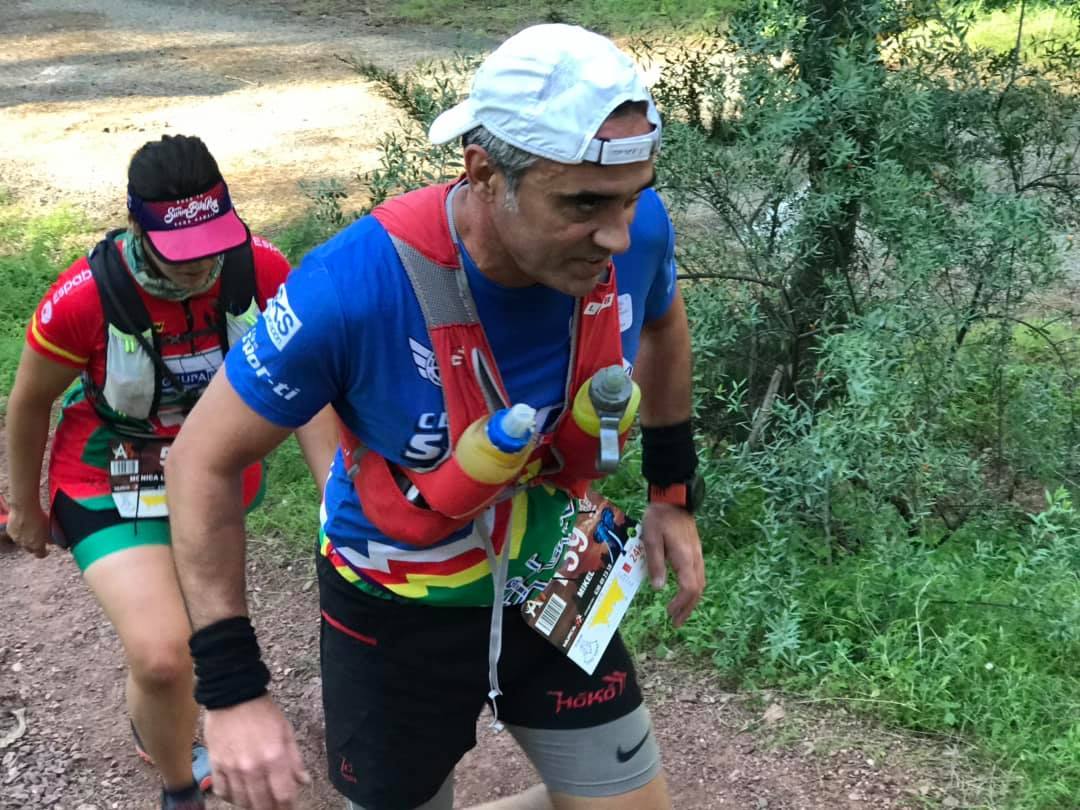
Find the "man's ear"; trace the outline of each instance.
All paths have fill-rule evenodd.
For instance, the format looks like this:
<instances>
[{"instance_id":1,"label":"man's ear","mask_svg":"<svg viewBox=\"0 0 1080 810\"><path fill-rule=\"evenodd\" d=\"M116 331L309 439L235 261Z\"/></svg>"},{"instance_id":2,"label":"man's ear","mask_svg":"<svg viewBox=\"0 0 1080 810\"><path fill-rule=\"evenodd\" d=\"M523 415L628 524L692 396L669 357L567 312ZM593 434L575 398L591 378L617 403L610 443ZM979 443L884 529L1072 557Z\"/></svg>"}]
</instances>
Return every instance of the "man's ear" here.
<instances>
[{"instance_id":1,"label":"man's ear","mask_svg":"<svg viewBox=\"0 0 1080 810\"><path fill-rule=\"evenodd\" d=\"M128 215L128 230L136 237L141 237L143 233L142 228L132 215Z\"/></svg>"},{"instance_id":2,"label":"man's ear","mask_svg":"<svg viewBox=\"0 0 1080 810\"><path fill-rule=\"evenodd\" d=\"M470 193L478 196L486 202L490 202L495 199L498 182L497 178L500 174L491 161L489 155L482 147L475 144L471 144L464 149L464 157L465 173L469 183Z\"/></svg>"}]
</instances>

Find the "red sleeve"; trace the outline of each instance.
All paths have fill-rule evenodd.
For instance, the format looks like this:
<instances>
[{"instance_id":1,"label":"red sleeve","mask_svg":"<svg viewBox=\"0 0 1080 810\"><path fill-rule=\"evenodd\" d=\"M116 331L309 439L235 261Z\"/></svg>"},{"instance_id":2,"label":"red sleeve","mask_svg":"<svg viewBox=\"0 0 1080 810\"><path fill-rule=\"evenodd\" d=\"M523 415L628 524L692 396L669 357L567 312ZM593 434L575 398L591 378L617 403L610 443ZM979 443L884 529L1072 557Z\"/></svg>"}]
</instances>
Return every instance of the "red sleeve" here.
<instances>
[{"instance_id":1,"label":"red sleeve","mask_svg":"<svg viewBox=\"0 0 1080 810\"><path fill-rule=\"evenodd\" d=\"M103 317L97 289L87 259L83 256L63 272L41 300L32 317L26 333L27 342L33 349L49 359L67 366L81 369L87 366L103 327Z\"/></svg>"},{"instance_id":2,"label":"red sleeve","mask_svg":"<svg viewBox=\"0 0 1080 810\"><path fill-rule=\"evenodd\" d=\"M260 309L264 309L269 300L273 298L286 279L291 270L291 266L288 260L280 250L268 240L258 235L252 235L253 258L256 280L257 298Z\"/></svg>"}]
</instances>

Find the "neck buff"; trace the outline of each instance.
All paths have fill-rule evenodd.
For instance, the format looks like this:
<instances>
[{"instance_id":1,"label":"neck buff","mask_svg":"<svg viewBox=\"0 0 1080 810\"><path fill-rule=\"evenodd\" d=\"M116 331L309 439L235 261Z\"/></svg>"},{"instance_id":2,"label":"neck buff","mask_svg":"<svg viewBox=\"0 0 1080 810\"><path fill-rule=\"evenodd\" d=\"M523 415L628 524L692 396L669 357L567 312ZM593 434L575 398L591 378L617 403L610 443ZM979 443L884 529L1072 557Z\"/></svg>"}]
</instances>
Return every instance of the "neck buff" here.
<instances>
[{"instance_id":1,"label":"neck buff","mask_svg":"<svg viewBox=\"0 0 1080 810\"><path fill-rule=\"evenodd\" d=\"M217 256L215 264L205 281L196 288L183 287L160 275L155 274L151 267L140 237L135 236L130 230L117 235L117 240L123 240L123 253L125 261L137 283L149 294L157 298L172 301L181 301L207 292L218 281L223 265L224 259L223 255Z\"/></svg>"}]
</instances>

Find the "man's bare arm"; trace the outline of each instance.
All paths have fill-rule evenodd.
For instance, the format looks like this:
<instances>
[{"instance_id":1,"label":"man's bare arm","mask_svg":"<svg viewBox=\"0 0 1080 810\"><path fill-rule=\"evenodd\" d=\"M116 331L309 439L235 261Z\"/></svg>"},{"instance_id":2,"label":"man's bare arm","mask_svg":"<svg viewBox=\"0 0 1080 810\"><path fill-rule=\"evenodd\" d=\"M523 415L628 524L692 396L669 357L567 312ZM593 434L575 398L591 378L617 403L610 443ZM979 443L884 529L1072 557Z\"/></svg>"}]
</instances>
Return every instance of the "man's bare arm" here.
<instances>
[{"instance_id":1,"label":"man's bare arm","mask_svg":"<svg viewBox=\"0 0 1080 810\"><path fill-rule=\"evenodd\" d=\"M645 324L642 330L640 348L635 366L634 377L643 391L640 409L642 426L661 427L685 421L691 414L691 378L690 335L685 306L681 294L677 290L675 297L664 316Z\"/></svg>"},{"instance_id":2,"label":"man's bare arm","mask_svg":"<svg viewBox=\"0 0 1080 810\"><path fill-rule=\"evenodd\" d=\"M183 429L171 447L165 468L173 550L177 572L194 630L198 630L220 619L248 614L245 590L245 547L244 508L241 490L242 473L247 466L262 459L293 431L265 420L242 401L223 372L216 375L186 420Z\"/></svg>"},{"instance_id":3,"label":"man's bare arm","mask_svg":"<svg viewBox=\"0 0 1080 810\"><path fill-rule=\"evenodd\" d=\"M642 390L641 423L643 427L659 428L677 425L690 419L692 409L691 346L686 310L679 292L665 314L642 329L640 349L634 375ZM694 516L679 506L658 503L649 505L644 517L642 537L645 544L649 575L654 587L663 587L666 579L666 566L671 566L679 586L677 594L668 605L668 612L675 626L679 626L687 619L702 596L705 586L705 574L701 545Z\"/></svg>"}]
</instances>

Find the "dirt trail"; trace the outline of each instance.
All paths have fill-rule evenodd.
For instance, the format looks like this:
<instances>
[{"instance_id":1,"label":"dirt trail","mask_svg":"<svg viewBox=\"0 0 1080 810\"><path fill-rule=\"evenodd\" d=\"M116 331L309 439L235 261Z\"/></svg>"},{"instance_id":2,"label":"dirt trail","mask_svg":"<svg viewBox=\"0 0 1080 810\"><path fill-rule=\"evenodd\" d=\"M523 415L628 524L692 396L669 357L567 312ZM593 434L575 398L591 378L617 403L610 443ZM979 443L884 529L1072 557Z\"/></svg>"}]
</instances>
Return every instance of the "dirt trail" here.
<instances>
[{"instance_id":1,"label":"dirt trail","mask_svg":"<svg viewBox=\"0 0 1080 810\"><path fill-rule=\"evenodd\" d=\"M17 728L17 711L27 722L26 733L0 753L0 809L101 810L154 810L156 774L134 756L124 709L124 672L118 640L66 553L55 551L43 562L13 551L0 554L0 612L6 625L0 643L0 740ZM671 663L644 662L641 672L678 810L744 809L758 810L843 810L934 806L965 807L963 758L941 746L919 747L912 741L871 729L844 713L813 714L778 697L767 709L748 696L728 693L707 677ZM317 654L317 606L310 559L282 562L257 549L249 565L250 601L266 659L274 675L272 690L296 729L306 761L316 777L299 806L305 810L342 807L325 776ZM458 769L457 796L461 807L522 790L534 781L533 771L506 734L495 735L482 717L476 730L479 743ZM222 810L228 806L215 799L210 808Z\"/></svg>"},{"instance_id":2,"label":"dirt trail","mask_svg":"<svg viewBox=\"0 0 1080 810\"><path fill-rule=\"evenodd\" d=\"M300 6L339 10L348 3L250 2L223 9L209 2L128 0L9 0L0 19L0 188L21 202L46 208L63 201L83 209L94 224L119 223L124 214L123 181L128 156L143 142L166 131L201 134L218 158L242 213L258 228L280 222L304 207L297 180L344 176L373 164L377 137L397 118L336 55L345 53L396 68L470 44L447 32L375 26L364 10L321 17L294 13ZM747 808L754 810L969 806L963 756L947 747L874 730L843 712L817 713L777 697L728 694L710 678L670 662L646 662L641 671L678 809ZM156 775L132 754L123 699L124 674L118 640L66 554L55 552L42 562L10 551L0 560L0 805L2 809L100 810L156 808ZM317 613L310 558L286 563L258 545L252 555L250 582L254 617L274 679L273 692L289 713L316 781L304 797L303 808L340 808L323 773L322 723L317 662ZM459 767L457 796L461 806L518 791L534 781L531 769L506 735L492 735L483 719L478 724L479 747ZM6 462L0 441L0 490L6 490Z\"/></svg>"},{"instance_id":3,"label":"dirt trail","mask_svg":"<svg viewBox=\"0 0 1080 810\"><path fill-rule=\"evenodd\" d=\"M436 30L370 27L363 16L301 16L273 3L243 3L225 11L216 3L171 0L168 4L141 0L17 0L7 3L0 24L0 188L27 202L47 206L61 201L84 209L94 222L120 223L124 215L124 180L128 158L139 145L164 133L199 134L209 145L230 184L240 212L258 228L281 221L306 205L297 188L298 180L345 176L374 164L376 139L398 118L394 109L368 91L362 79L337 56L352 56L390 68L402 68L423 59L448 55L480 41Z\"/></svg>"}]
</instances>

